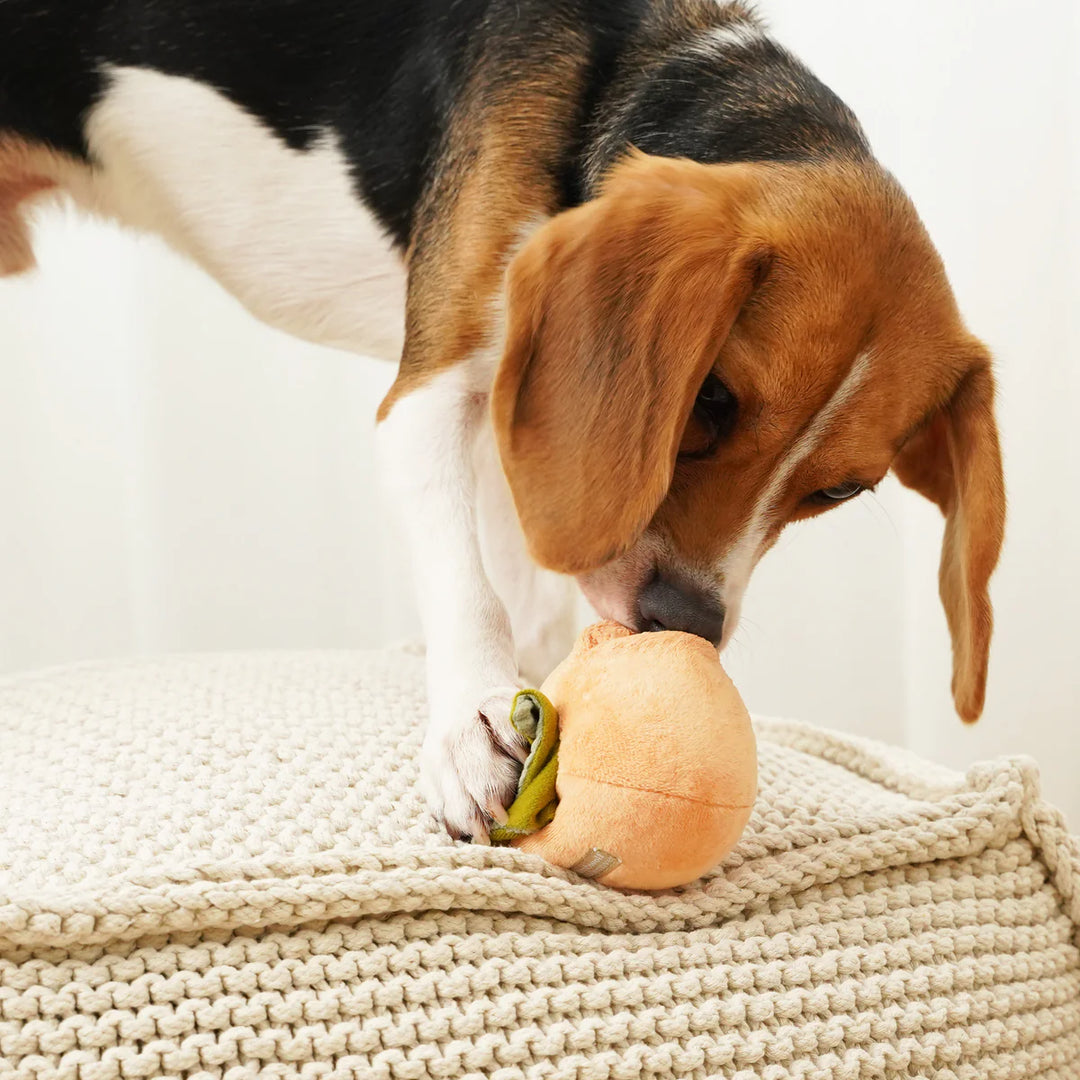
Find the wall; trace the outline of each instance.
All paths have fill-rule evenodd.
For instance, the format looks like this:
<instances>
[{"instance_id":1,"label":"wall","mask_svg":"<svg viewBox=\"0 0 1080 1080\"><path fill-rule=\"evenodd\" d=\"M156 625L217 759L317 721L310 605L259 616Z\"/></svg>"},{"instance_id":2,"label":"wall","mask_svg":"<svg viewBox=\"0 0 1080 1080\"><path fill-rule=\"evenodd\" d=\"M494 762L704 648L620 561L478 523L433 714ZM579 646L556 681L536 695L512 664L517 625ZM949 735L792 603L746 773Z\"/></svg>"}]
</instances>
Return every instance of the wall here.
<instances>
[{"instance_id":1,"label":"wall","mask_svg":"<svg viewBox=\"0 0 1080 1080\"><path fill-rule=\"evenodd\" d=\"M372 470L373 410L393 375L388 365L299 343L254 321L208 279L152 241L57 215L43 221L39 234L39 273L0 286L0 432L0 494L8 511L0 539L0 592L5 597L0 627L0 666L11 669L85 656L175 649L347 644L370 645L416 630L404 565L386 527Z\"/></svg>"},{"instance_id":2,"label":"wall","mask_svg":"<svg viewBox=\"0 0 1080 1080\"><path fill-rule=\"evenodd\" d=\"M728 664L756 712L793 715L899 742L956 765L1001 752L1031 752L1042 764L1047 790L1080 827L1080 683L1077 645L1080 459L1074 418L1080 408L1080 205L1080 9L1066 0L1046 0L1036 21L1017 0L911 0L900 6L862 0L770 0L762 6L780 36L857 109L879 154L911 191L943 253L967 318L998 356L1001 418L1011 503L1008 544L994 589L998 624L987 715L973 730L959 724L948 701L948 646L934 580L942 522L934 509L895 484L785 536L758 571ZM6 511L0 535L0 668L13 669L83 657L188 649L370 645L416 632L407 572L373 480L371 446L373 410L392 373L387 366L296 342L256 323L207 279L151 241L54 214L41 222L39 274L0 285L0 496Z\"/></svg>"}]
</instances>

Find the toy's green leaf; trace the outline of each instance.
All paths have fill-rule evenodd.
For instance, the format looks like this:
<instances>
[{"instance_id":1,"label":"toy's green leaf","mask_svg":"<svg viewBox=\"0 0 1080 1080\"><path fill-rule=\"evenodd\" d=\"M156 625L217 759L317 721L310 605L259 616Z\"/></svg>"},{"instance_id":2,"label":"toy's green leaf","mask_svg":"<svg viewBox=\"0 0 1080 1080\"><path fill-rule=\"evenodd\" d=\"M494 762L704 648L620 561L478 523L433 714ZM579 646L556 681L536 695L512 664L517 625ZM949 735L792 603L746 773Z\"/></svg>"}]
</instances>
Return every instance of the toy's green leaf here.
<instances>
[{"instance_id":1,"label":"toy's green leaf","mask_svg":"<svg viewBox=\"0 0 1080 1080\"><path fill-rule=\"evenodd\" d=\"M536 690L523 690L516 695L511 710L511 722L522 735L531 740L532 746L519 778L517 796L507 811L507 823L491 827L490 836L492 844L505 845L518 837L536 832L550 821L557 805L556 782L558 763L558 719L555 708L543 694Z\"/></svg>"}]
</instances>

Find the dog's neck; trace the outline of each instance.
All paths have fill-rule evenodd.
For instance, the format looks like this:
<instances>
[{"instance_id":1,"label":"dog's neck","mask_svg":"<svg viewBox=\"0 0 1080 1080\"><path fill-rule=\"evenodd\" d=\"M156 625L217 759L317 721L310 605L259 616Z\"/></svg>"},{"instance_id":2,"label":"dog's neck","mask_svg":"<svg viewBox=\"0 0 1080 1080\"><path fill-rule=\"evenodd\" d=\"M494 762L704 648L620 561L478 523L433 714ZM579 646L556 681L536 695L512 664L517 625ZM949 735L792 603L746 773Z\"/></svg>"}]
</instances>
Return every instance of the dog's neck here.
<instances>
[{"instance_id":1,"label":"dog's neck","mask_svg":"<svg viewBox=\"0 0 1080 1080\"><path fill-rule=\"evenodd\" d=\"M632 29L623 24L595 47L591 81L585 95L577 154L564 173L563 198L569 206L594 196L604 175L632 147L659 156L682 157L708 164L756 161L796 162L842 157L860 161L870 156L869 144L853 112L803 65L767 35L763 26L740 5L710 4L704 9L679 0L648 3L648 11Z\"/></svg>"}]
</instances>

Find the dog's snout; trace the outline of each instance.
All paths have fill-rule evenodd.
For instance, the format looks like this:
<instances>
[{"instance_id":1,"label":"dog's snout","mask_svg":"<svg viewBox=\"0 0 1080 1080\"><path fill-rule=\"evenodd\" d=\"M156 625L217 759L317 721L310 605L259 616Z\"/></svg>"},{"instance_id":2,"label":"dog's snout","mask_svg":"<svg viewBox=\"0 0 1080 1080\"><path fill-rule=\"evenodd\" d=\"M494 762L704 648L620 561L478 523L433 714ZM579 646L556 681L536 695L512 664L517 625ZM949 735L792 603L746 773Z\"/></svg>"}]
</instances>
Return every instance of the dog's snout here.
<instances>
[{"instance_id":1,"label":"dog's snout","mask_svg":"<svg viewBox=\"0 0 1080 1080\"><path fill-rule=\"evenodd\" d=\"M723 635L725 608L720 602L692 586L676 583L658 574L642 589L638 599L639 629L646 631L674 630L694 634L719 645Z\"/></svg>"}]
</instances>

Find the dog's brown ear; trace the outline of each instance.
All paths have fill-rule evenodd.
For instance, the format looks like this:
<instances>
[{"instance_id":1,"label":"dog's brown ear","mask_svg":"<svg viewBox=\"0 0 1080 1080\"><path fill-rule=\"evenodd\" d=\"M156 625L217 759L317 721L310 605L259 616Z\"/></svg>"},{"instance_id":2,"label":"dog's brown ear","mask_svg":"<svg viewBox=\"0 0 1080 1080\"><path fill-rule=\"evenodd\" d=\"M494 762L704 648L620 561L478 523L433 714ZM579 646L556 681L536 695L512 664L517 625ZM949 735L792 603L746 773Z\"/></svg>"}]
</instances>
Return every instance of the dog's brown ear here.
<instances>
[{"instance_id":1,"label":"dog's brown ear","mask_svg":"<svg viewBox=\"0 0 1080 1080\"><path fill-rule=\"evenodd\" d=\"M697 395L744 303L766 270L769 258L764 246L738 234L736 215L748 177L734 166L728 182L695 172L706 167L641 157L625 168L598 199L555 217L535 234L507 269L507 341L493 387L492 416L501 457L531 554L543 566L570 574L591 570L625 551L648 525L670 485L682 436Z\"/></svg>"},{"instance_id":2,"label":"dog's brown ear","mask_svg":"<svg viewBox=\"0 0 1080 1080\"><path fill-rule=\"evenodd\" d=\"M997 563L1003 539L1005 515L1005 495L998 435L993 409L994 385L989 358L980 344L976 361L961 381L951 399L905 445L892 466L902 482L935 502L946 517L938 585L952 640L953 662L952 691L958 714L968 723L978 719L984 704L993 617L988 584Z\"/></svg>"}]
</instances>

